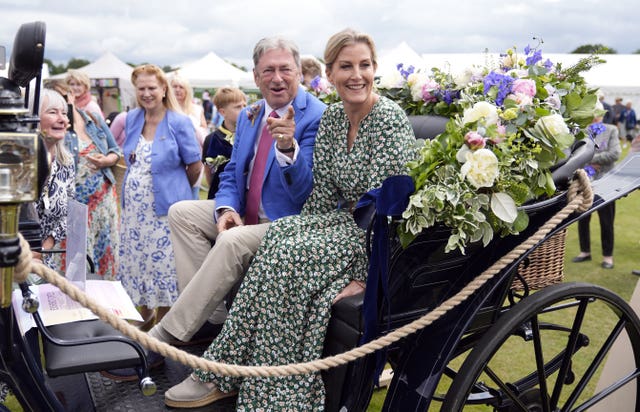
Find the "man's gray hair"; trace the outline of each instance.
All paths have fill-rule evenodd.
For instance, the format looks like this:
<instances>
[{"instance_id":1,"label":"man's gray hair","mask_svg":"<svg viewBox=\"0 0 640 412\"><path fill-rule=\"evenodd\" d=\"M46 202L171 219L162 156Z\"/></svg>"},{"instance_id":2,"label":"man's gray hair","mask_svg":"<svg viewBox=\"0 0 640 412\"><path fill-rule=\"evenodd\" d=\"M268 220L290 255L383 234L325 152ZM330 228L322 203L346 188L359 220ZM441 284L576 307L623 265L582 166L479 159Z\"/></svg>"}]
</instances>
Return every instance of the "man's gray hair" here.
<instances>
[{"instance_id":1,"label":"man's gray hair","mask_svg":"<svg viewBox=\"0 0 640 412\"><path fill-rule=\"evenodd\" d=\"M254 47L253 58L254 67L257 67L259 60L267 51L275 49L283 49L291 53L298 69L302 68L301 67L299 47L292 41L281 37L268 37L260 40Z\"/></svg>"}]
</instances>

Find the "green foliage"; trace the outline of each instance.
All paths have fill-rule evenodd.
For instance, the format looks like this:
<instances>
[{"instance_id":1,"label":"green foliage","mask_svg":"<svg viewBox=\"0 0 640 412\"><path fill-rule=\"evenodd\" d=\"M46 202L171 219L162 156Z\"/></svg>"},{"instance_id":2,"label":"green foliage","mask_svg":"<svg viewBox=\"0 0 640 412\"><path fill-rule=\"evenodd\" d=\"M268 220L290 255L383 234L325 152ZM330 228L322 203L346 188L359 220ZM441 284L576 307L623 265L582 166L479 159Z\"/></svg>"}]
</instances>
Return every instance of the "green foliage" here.
<instances>
[{"instance_id":1,"label":"green foliage","mask_svg":"<svg viewBox=\"0 0 640 412\"><path fill-rule=\"evenodd\" d=\"M468 243L481 241L486 246L496 233L501 236L518 233L528 226L528 216L517 209L523 204L536 199L553 196L556 190L549 169L565 156L564 152L576 139L586 137L583 129L591 123L594 117L597 98L595 91L588 88L580 74L601 61L592 56L565 70L542 58L541 51L527 48L525 56L519 56L514 49L508 50L497 66L475 67L466 71L466 75L455 78L436 69L429 75L399 66L399 76L379 80L378 87L381 93L397 102L410 114L441 114L450 118L443 133L436 138L425 142L416 159L408 164L409 175L413 178L416 188L403 215L403 221L399 228L400 241L406 246L422 231L439 223L452 231L445 251L460 250L463 254Z\"/></svg>"},{"instance_id":2,"label":"green foliage","mask_svg":"<svg viewBox=\"0 0 640 412\"><path fill-rule=\"evenodd\" d=\"M578 47L571 52L573 54L617 54L617 51L614 49L604 45L597 43L599 44L588 44L582 45Z\"/></svg>"},{"instance_id":3,"label":"green foliage","mask_svg":"<svg viewBox=\"0 0 640 412\"><path fill-rule=\"evenodd\" d=\"M85 59L71 58L67 64L67 70L72 69L77 69L85 66L91 63L90 61Z\"/></svg>"}]
</instances>

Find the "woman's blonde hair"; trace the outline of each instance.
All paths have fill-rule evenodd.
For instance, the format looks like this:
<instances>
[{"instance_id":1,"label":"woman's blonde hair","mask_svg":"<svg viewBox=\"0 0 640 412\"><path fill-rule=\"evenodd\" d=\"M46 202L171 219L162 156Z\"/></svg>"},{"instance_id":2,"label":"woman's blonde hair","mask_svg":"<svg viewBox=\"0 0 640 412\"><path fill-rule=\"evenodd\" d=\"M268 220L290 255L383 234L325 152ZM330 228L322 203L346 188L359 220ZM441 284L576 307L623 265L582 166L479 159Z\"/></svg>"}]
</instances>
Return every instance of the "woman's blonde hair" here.
<instances>
[{"instance_id":1,"label":"woman's blonde hair","mask_svg":"<svg viewBox=\"0 0 640 412\"><path fill-rule=\"evenodd\" d=\"M64 81L68 84L73 80L85 86L87 92L91 90L91 85L89 76L85 73L79 70L74 69L70 69L67 74Z\"/></svg>"},{"instance_id":2,"label":"woman's blonde hair","mask_svg":"<svg viewBox=\"0 0 640 412\"><path fill-rule=\"evenodd\" d=\"M163 104L167 109L182 113L183 111L176 98L172 88L169 84L167 77L161 68L152 64L146 64L135 67L131 75L131 81L135 88L138 77L143 74L155 76L160 84L165 90L165 94L162 100ZM140 102L137 102L140 107Z\"/></svg>"},{"instance_id":3,"label":"woman's blonde hair","mask_svg":"<svg viewBox=\"0 0 640 412\"><path fill-rule=\"evenodd\" d=\"M371 52L371 60L375 67L377 67L377 56L375 44L372 38L367 34L359 32L349 28L347 28L331 36L327 43L324 54L325 65L327 70L331 70L333 64L337 58L341 50L346 46L358 43L362 43L368 46Z\"/></svg>"},{"instance_id":4,"label":"woman's blonde hair","mask_svg":"<svg viewBox=\"0 0 640 412\"><path fill-rule=\"evenodd\" d=\"M55 90L47 88L41 89L39 113L45 112L53 108L61 110L66 113L68 109L67 102L61 94ZM65 147L64 139L62 139L57 141L55 145L56 155L57 158L61 164L68 165L73 164L74 160L71 154Z\"/></svg>"},{"instance_id":5,"label":"woman's blonde hair","mask_svg":"<svg viewBox=\"0 0 640 412\"><path fill-rule=\"evenodd\" d=\"M169 82L172 87L174 83L181 86L182 86L185 91L185 100L183 103L178 101L178 103L181 107L183 112L188 115L192 113L194 104L193 101L193 89L188 80L184 78L177 74L173 74L170 78Z\"/></svg>"}]
</instances>

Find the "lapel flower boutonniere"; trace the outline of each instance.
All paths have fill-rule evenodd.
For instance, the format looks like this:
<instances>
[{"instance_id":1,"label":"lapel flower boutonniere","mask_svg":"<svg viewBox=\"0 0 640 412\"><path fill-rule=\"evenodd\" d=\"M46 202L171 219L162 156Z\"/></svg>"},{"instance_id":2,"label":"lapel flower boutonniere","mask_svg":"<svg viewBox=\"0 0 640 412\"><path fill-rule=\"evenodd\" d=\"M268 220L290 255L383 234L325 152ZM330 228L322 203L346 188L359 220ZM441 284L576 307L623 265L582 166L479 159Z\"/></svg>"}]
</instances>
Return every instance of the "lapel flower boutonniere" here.
<instances>
[{"instance_id":1,"label":"lapel flower boutonniere","mask_svg":"<svg viewBox=\"0 0 640 412\"><path fill-rule=\"evenodd\" d=\"M256 118L259 114L263 105L259 102L256 103L252 104L248 110L247 111L247 116L251 123L252 128L253 126Z\"/></svg>"}]
</instances>

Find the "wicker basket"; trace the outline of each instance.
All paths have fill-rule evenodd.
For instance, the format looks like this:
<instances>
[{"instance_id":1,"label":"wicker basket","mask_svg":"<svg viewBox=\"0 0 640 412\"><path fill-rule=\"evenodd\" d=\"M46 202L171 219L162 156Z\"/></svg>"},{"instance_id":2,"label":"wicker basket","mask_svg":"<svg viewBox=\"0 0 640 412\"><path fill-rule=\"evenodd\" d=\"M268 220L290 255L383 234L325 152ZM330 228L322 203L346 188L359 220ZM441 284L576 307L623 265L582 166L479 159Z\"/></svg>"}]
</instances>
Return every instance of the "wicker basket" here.
<instances>
[{"instance_id":1,"label":"wicker basket","mask_svg":"<svg viewBox=\"0 0 640 412\"><path fill-rule=\"evenodd\" d=\"M118 198L118 204L120 204L122 187L126 170L126 164L122 156L117 163L112 167L112 171L114 175L116 181L115 186L116 184L116 190Z\"/></svg>"},{"instance_id":2,"label":"wicker basket","mask_svg":"<svg viewBox=\"0 0 640 412\"><path fill-rule=\"evenodd\" d=\"M566 240L566 229L558 232L549 238L529 255L518 267L518 272L524 279L529 289L532 290L541 289L550 285L562 282L564 269L564 260ZM519 290L524 290L522 283L517 276L513 281L512 289Z\"/></svg>"}]
</instances>

